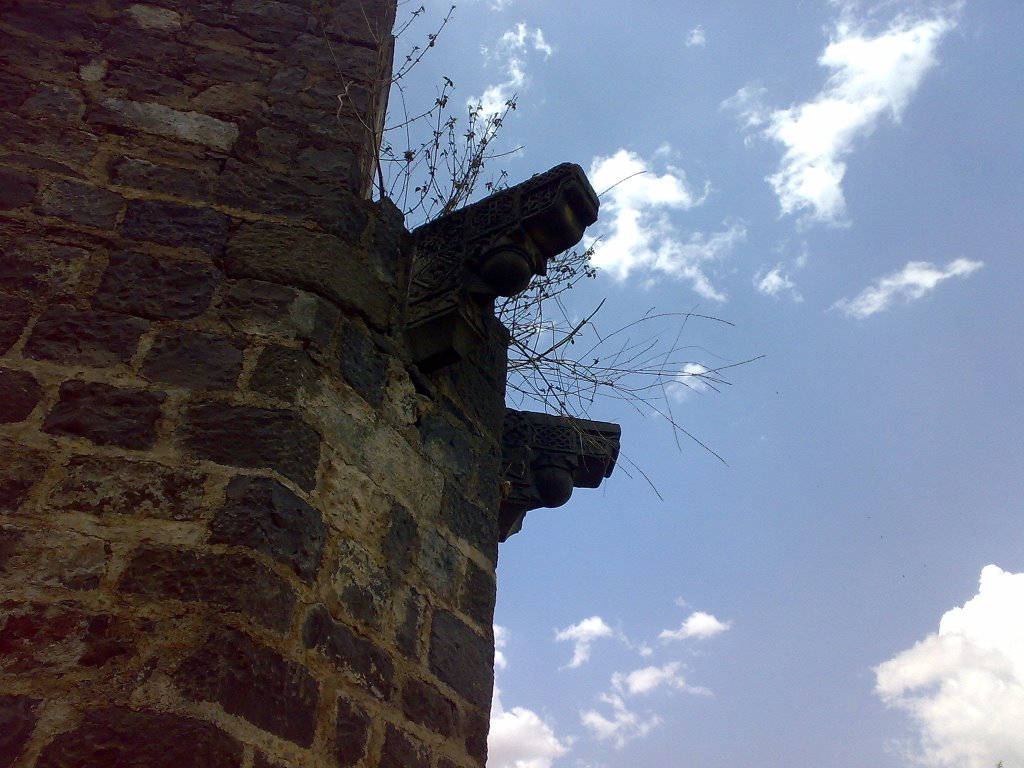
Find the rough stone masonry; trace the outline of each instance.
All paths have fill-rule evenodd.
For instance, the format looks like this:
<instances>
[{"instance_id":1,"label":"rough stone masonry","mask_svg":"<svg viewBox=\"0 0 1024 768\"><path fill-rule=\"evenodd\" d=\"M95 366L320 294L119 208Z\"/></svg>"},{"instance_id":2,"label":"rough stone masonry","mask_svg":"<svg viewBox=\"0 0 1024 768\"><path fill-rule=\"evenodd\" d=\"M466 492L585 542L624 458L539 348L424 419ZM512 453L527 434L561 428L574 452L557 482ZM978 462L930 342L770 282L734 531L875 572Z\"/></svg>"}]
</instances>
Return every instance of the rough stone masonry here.
<instances>
[{"instance_id":1,"label":"rough stone masonry","mask_svg":"<svg viewBox=\"0 0 1024 768\"><path fill-rule=\"evenodd\" d=\"M313 768L332 766L483 768L493 675L492 619L498 542L533 508L606 476L614 462L612 424L575 430L520 414L517 435L543 434L554 450L504 446L519 465L503 486L504 358L502 331L479 284L457 288L468 330L442 363L425 364L405 331L416 242L393 204L367 200L392 63L395 0L0 0L0 768L110 767ZM530 234L504 229L502 258L470 275L498 273L521 252L542 263ZM584 193L560 177L542 191Z\"/></svg>"}]
</instances>

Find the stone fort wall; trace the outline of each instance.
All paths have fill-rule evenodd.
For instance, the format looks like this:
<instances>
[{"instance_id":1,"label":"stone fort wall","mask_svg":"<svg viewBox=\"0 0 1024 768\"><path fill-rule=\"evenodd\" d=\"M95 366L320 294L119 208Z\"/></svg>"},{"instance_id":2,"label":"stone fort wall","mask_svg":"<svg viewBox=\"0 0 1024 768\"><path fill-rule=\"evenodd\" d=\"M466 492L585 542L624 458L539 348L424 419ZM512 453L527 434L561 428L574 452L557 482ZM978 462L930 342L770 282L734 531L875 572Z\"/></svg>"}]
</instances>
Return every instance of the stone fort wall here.
<instances>
[{"instance_id":1,"label":"stone fort wall","mask_svg":"<svg viewBox=\"0 0 1024 768\"><path fill-rule=\"evenodd\" d=\"M491 689L503 359L472 360L426 376L411 364L401 333L411 257L410 238L392 204L368 202L375 138L391 72L394 0L33 0L0 3L0 768L75 766L218 767L402 766L440 768L484 766Z\"/></svg>"}]
</instances>

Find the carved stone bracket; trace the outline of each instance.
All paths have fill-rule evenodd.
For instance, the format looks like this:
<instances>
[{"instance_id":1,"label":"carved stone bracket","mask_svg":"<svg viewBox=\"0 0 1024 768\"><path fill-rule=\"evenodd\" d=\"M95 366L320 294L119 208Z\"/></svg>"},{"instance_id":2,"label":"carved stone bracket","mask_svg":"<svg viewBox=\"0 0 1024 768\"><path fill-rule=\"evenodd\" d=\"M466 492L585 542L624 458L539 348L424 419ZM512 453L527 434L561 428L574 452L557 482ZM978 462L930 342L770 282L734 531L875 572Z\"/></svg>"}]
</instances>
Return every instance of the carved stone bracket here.
<instances>
[{"instance_id":1,"label":"carved stone bracket","mask_svg":"<svg viewBox=\"0 0 1024 768\"><path fill-rule=\"evenodd\" d=\"M612 473L618 455L621 430L617 424L506 409L503 437L503 464L504 472L503 497L499 514L500 542L519 531L526 513L540 507L558 507L568 501L575 487L595 488Z\"/></svg>"},{"instance_id":2,"label":"carved stone bracket","mask_svg":"<svg viewBox=\"0 0 1024 768\"><path fill-rule=\"evenodd\" d=\"M416 361L423 371L433 371L464 358L470 346L486 337L485 318L493 317L493 302L496 296L512 296L525 290L534 275L545 275L548 260L579 242L586 227L596 221L599 201L580 166L566 163L510 188L495 193L473 205L441 217L414 230L416 250L412 271L407 318L407 336Z\"/></svg>"}]
</instances>

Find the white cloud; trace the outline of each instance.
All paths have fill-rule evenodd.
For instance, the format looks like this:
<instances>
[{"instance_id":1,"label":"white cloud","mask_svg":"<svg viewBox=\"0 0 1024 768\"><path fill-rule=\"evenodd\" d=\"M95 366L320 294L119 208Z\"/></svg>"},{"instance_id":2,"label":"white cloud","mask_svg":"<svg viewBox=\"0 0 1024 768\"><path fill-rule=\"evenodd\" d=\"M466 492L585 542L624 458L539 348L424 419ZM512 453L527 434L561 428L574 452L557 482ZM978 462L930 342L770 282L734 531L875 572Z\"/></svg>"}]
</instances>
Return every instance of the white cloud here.
<instances>
[{"instance_id":1,"label":"white cloud","mask_svg":"<svg viewBox=\"0 0 1024 768\"><path fill-rule=\"evenodd\" d=\"M911 757L929 768L992 768L1000 760L1007 766L1024 765L1024 578L1024 573L1009 573L992 564L982 569L978 594L962 606L949 611L941 618L938 631L876 668L876 692L886 704L907 711L920 731L920 741Z\"/></svg>"},{"instance_id":2,"label":"white cloud","mask_svg":"<svg viewBox=\"0 0 1024 768\"><path fill-rule=\"evenodd\" d=\"M594 640L605 637L612 637L616 633L598 616L594 616L561 630L556 630L555 641L571 641L575 642L572 660L566 665L570 668L577 668L590 659L591 645Z\"/></svg>"},{"instance_id":3,"label":"white cloud","mask_svg":"<svg viewBox=\"0 0 1024 768\"><path fill-rule=\"evenodd\" d=\"M696 46L701 47L705 46L706 42L706 37L704 28L699 25L688 33L685 42L686 47L692 47Z\"/></svg>"},{"instance_id":4,"label":"white cloud","mask_svg":"<svg viewBox=\"0 0 1024 768\"><path fill-rule=\"evenodd\" d=\"M805 220L837 224L845 222L846 208L841 184L846 171L846 159L858 139L869 136L884 116L897 123L924 76L936 63L936 50L941 39L956 26L956 4L929 17L899 16L878 34L870 34L865 24L852 19L853 5L843 3L843 18L836 24L833 37L819 58L819 64L832 72L822 90L812 100L783 109L768 110L762 105L763 91L747 86L722 104L738 111L748 128L759 128L760 134L785 148L779 171L766 178L779 198L782 215L803 214Z\"/></svg>"},{"instance_id":5,"label":"white cloud","mask_svg":"<svg viewBox=\"0 0 1024 768\"><path fill-rule=\"evenodd\" d=\"M632 151L620 149L611 156L594 158L590 170L591 183L602 196L602 214L594 231L599 238L592 261L595 267L607 270L617 279L625 279L634 270L647 270L690 281L699 295L721 302L726 297L714 287L705 270L746 237L745 225L737 222L728 223L725 231L709 234L696 232L684 237L674 226L668 214L672 211L684 211L703 203L710 189L706 183L702 190L695 190L688 182L684 171L669 164L659 175L650 164ZM667 150L659 147L658 156L666 156Z\"/></svg>"},{"instance_id":6,"label":"white cloud","mask_svg":"<svg viewBox=\"0 0 1024 768\"><path fill-rule=\"evenodd\" d=\"M487 768L550 768L554 760L568 753L571 747L571 740L557 737L551 725L534 711L521 707L503 708L500 698L500 693L496 688L492 703L488 748Z\"/></svg>"},{"instance_id":7,"label":"white cloud","mask_svg":"<svg viewBox=\"0 0 1024 768\"><path fill-rule=\"evenodd\" d=\"M699 393L707 390L710 386L706 375L712 373L710 369L698 363L686 363L673 381L669 382L666 386L666 390L669 396L678 402L684 400L691 394L695 392ZM714 381L713 374L711 380Z\"/></svg>"},{"instance_id":8,"label":"white cloud","mask_svg":"<svg viewBox=\"0 0 1024 768\"><path fill-rule=\"evenodd\" d=\"M468 102L472 105L479 104L485 117L504 113L507 103L529 84L526 72L526 56L530 50L542 53L546 59L555 51L546 40L543 31L539 28L531 28L521 21L516 26L502 34L493 49L483 48L484 57L499 61L505 72L506 79L500 83L489 85L480 97L471 97Z\"/></svg>"},{"instance_id":9,"label":"white cloud","mask_svg":"<svg viewBox=\"0 0 1024 768\"><path fill-rule=\"evenodd\" d=\"M899 298L907 302L919 299L931 292L942 282L952 277L966 277L982 267L984 262L961 258L951 262L943 269L929 262L911 261L900 270L880 278L852 299L841 299L834 304L832 309L838 309L848 316L860 318L865 318L887 309Z\"/></svg>"},{"instance_id":10,"label":"white cloud","mask_svg":"<svg viewBox=\"0 0 1024 768\"><path fill-rule=\"evenodd\" d=\"M651 731L662 723L662 719L654 713L643 717L627 708L620 694L602 694L599 699L613 708L609 717L595 710L590 710L580 713L581 723L592 732L598 740L612 739L616 748L621 749L630 740L648 735Z\"/></svg>"},{"instance_id":11,"label":"white cloud","mask_svg":"<svg viewBox=\"0 0 1024 768\"><path fill-rule=\"evenodd\" d=\"M796 302L801 302L803 299L795 283L790 276L784 264L778 263L772 269L759 271L754 278L755 288L762 294L776 298L781 294L786 293Z\"/></svg>"},{"instance_id":12,"label":"white cloud","mask_svg":"<svg viewBox=\"0 0 1024 768\"><path fill-rule=\"evenodd\" d=\"M659 633L659 639L664 642L673 641L680 641L693 638L704 639L713 637L731 628L732 622L722 622L712 615L707 613L698 611L691 614L681 625L678 630L664 630Z\"/></svg>"},{"instance_id":13,"label":"white cloud","mask_svg":"<svg viewBox=\"0 0 1024 768\"><path fill-rule=\"evenodd\" d=\"M668 663L660 667L656 666L650 666L627 673L615 672L612 677L612 686L622 694L635 695L642 695L647 694L663 686L677 690L703 694L711 693L705 688L690 686L686 681L683 671L683 664L677 661Z\"/></svg>"},{"instance_id":14,"label":"white cloud","mask_svg":"<svg viewBox=\"0 0 1024 768\"><path fill-rule=\"evenodd\" d=\"M493 625L495 649L495 657L494 664L496 669L504 669L508 666L507 658L502 650L507 646L508 638L508 629L499 625Z\"/></svg>"}]
</instances>

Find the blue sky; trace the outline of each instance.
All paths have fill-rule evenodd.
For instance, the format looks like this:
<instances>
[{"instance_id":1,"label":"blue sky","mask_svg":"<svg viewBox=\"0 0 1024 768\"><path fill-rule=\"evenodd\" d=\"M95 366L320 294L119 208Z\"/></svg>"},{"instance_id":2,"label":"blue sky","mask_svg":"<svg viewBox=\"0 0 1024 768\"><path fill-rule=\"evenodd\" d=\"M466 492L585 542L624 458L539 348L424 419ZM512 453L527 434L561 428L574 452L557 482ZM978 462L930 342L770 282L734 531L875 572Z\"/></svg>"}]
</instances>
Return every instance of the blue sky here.
<instances>
[{"instance_id":1,"label":"blue sky","mask_svg":"<svg viewBox=\"0 0 1024 768\"><path fill-rule=\"evenodd\" d=\"M536 0L462 2L431 52L407 79L407 92L432 98L444 75L456 83L451 103L519 101L499 140L524 149L500 161L514 183L566 160L584 166L599 192L642 170L603 195L600 221L590 230L600 275L574 292L572 308L581 317L606 298L595 322L607 332L648 311L707 313L734 325L692 319L683 330L686 364L669 403L678 422L726 460L677 435L656 412L598 398L590 416L622 423L624 454L653 482L662 498L626 463L597 491L578 491L562 509L534 511L500 551L497 623L500 649L489 768L736 768L955 766L973 768L1024 766L1024 428L1021 288L1024 284L1024 5L1017 0L949 2L672 2L575 4ZM428 3L426 17L397 42L400 53L431 31L448 6ZM729 370L719 392L690 374L762 355L762 359ZM648 333L674 339L679 321L667 321Z\"/></svg>"}]
</instances>

